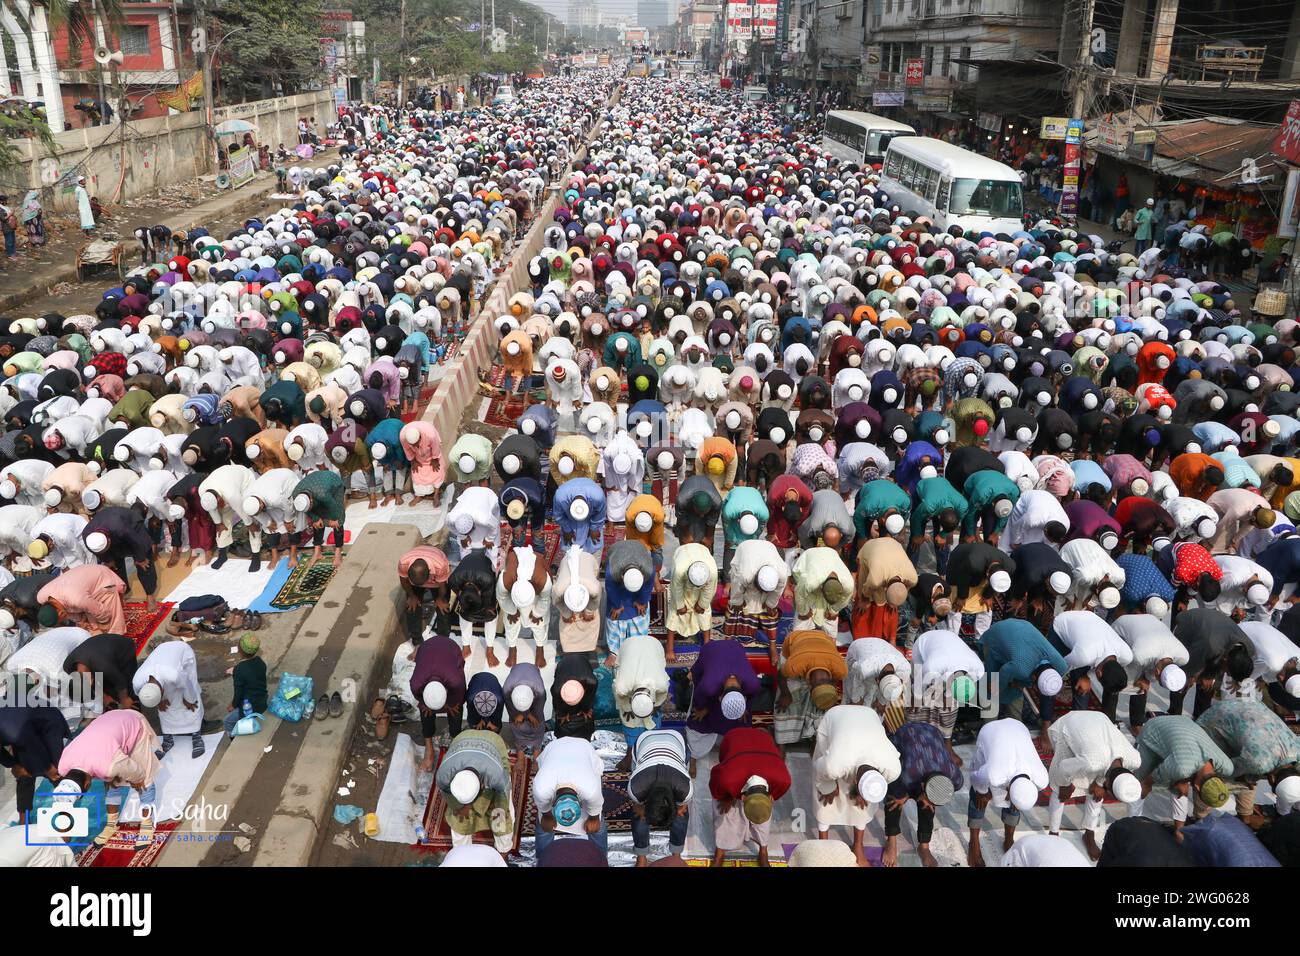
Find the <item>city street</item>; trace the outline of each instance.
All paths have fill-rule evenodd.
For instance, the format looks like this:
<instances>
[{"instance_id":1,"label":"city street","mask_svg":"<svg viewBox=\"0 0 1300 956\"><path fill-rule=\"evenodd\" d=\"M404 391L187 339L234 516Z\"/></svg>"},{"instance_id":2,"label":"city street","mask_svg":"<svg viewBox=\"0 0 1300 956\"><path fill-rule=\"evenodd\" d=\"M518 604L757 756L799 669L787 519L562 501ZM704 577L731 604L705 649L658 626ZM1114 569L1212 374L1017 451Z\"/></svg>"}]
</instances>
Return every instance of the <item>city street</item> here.
<instances>
[{"instance_id":1,"label":"city street","mask_svg":"<svg viewBox=\"0 0 1300 956\"><path fill-rule=\"evenodd\" d=\"M0 293L0 866L243 869L318 868L422 867L1271 868L1300 862L1300 338L1293 258L1300 213L1300 2L1224 8L1191 1L821 3L506 2L452 15L421 3L289 14L252 48L262 15L233 2L221 10L128 17L81 55L97 21L7 18L1 27L20 42L9 84L0 212L7 244Z\"/></svg>"}]
</instances>

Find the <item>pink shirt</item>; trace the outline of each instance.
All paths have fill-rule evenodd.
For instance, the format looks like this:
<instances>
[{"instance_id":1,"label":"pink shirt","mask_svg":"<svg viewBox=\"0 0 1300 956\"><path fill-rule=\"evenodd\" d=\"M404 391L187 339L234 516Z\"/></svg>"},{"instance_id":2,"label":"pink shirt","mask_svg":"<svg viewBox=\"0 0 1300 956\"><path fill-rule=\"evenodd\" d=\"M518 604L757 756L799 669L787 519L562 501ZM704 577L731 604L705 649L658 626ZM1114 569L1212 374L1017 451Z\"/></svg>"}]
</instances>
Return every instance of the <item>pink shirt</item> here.
<instances>
[{"instance_id":1,"label":"pink shirt","mask_svg":"<svg viewBox=\"0 0 1300 956\"><path fill-rule=\"evenodd\" d=\"M123 758L129 758L144 738L153 736L145 716L135 710L110 710L95 719L65 747L58 765L59 774L65 775L74 769L84 770L94 778L112 781L123 768Z\"/></svg>"}]
</instances>

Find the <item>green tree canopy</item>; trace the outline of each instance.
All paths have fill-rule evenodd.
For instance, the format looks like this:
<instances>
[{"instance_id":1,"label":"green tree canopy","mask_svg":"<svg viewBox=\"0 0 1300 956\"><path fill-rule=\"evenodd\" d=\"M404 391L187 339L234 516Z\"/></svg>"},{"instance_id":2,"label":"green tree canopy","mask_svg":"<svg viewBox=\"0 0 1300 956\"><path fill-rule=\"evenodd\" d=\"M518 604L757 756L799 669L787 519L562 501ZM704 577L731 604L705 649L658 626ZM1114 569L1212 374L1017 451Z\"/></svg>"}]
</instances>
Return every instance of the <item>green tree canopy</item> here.
<instances>
[{"instance_id":1,"label":"green tree canopy","mask_svg":"<svg viewBox=\"0 0 1300 956\"><path fill-rule=\"evenodd\" d=\"M216 59L221 86L219 99L229 103L298 93L323 77L320 42L324 5L320 0L225 0L215 13L216 28L210 40L213 47L220 41Z\"/></svg>"}]
</instances>

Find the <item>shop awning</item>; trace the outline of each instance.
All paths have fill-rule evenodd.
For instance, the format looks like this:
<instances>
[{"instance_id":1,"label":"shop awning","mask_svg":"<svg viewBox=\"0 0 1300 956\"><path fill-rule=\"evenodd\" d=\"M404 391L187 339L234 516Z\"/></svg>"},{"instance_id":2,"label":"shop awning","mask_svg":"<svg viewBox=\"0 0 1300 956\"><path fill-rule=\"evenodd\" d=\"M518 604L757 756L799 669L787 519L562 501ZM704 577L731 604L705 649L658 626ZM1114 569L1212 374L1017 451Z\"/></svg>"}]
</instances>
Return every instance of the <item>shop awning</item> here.
<instances>
[{"instance_id":1,"label":"shop awning","mask_svg":"<svg viewBox=\"0 0 1300 956\"><path fill-rule=\"evenodd\" d=\"M1165 175L1225 188L1256 186L1263 189L1278 189L1284 185L1286 165L1270 152L1277 127L1218 116L1184 120L1146 122L1138 115L1120 114L1089 119L1085 135L1085 144L1093 149ZM1130 143L1136 144L1143 137L1151 148L1149 162L1135 156Z\"/></svg>"}]
</instances>

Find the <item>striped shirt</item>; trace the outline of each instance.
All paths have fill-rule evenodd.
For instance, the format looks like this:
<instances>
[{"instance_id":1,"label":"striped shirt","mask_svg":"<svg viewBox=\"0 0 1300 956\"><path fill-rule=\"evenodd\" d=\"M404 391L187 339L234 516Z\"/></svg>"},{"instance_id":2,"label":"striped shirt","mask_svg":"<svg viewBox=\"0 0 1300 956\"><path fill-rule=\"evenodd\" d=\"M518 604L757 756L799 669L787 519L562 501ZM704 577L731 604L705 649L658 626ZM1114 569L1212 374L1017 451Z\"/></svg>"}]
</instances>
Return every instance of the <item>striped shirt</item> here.
<instances>
[{"instance_id":1,"label":"striped shirt","mask_svg":"<svg viewBox=\"0 0 1300 956\"><path fill-rule=\"evenodd\" d=\"M654 785L668 785L672 790L678 804L689 801L693 792L693 784L688 771L686 746L682 735L675 730L653 729L644 731L636 740L633 752L633 764L628 784L629 795L638 802L642 802Z\"/></svg>"},{"instance_id":2,"label":"striped shirt","mask_svg":"<svg viewBox=\"0 0 1300 956\"><path fill-rule=\"evenodd\" d=\"M1148 720L1137 740L1141 763L1137 775L1142 781L1153 774L1155 785L1167 786L1192 777L1208 761L1212 764L1216 773L1225 777L1231 777L1235 771L1233 762L1192 718L1184 715L1165 715Z\"/></svg>"}]
</instances>

